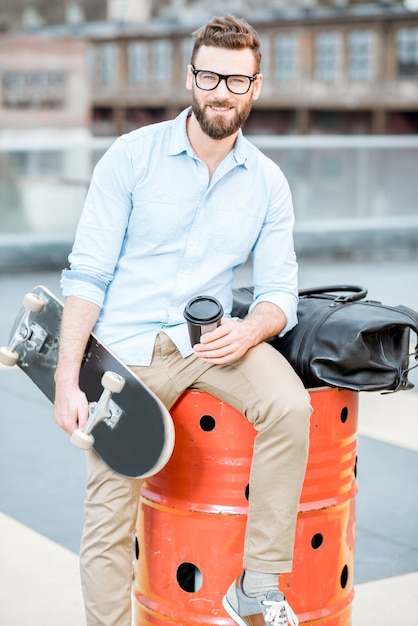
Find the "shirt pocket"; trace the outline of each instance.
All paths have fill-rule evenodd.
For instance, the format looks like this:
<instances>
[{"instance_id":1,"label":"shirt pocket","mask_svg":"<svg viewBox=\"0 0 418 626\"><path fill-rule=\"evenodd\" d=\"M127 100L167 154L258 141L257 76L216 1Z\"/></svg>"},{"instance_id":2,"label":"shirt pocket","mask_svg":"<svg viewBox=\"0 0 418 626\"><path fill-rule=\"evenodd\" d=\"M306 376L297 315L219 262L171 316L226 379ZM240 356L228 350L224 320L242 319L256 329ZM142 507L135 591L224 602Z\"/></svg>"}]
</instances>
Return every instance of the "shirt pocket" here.
<instances>
[{"instance_id":1,"label":"shirt pocket","mask_svg":"<svg viewBox=\"0 0 418 626\"><path fill-rule=\"evenodd\" d=\"M181 196L158 190L145 192L140 189L134 191L133 198L133 209L131 217L131 225L137 237L146 242L156 244L163 244L173 239L181 232L182 200Z\"/></svg>"},{"instance_id":2,"label":"shirt pocket","mask_svg":"<svg viewBox=\"0 0 418 626\"><path fill-rule=\"evenodd\" d=\"M225 208L225 206L217 207L215 213L215 221L213 241L213 245L215 249L223 253L246 258L248 255L258 235L258 219L256 214L250 212L246 207L242 206L231 207Z\"/></svg>"}]
</instances>

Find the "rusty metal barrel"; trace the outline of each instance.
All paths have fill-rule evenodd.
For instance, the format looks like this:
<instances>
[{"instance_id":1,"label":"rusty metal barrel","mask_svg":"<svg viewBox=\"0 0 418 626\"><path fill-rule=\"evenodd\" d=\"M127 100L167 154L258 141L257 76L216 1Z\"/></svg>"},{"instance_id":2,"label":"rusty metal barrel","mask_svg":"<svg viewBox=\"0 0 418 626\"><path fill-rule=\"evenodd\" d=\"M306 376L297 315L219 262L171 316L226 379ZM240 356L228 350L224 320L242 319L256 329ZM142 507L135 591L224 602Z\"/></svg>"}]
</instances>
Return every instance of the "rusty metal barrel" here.
<instances>
[{"instance_id":1,"label":"rusty metal barrel","mask_svg":"<svg viewBox=\"0 0 418 626\"><path fill-rule=\"evenodd\" d=\"M137 626L166 626L170 624L181 626L234 626L222 607L222 598L231 583L241 570L248 501L248 484L255 430L240 413L225 403L204 392L186 391L171 411L176 431L176 441L173 454L167 466L144 483L138 515L134 594L135 622ZM292 573L280 575L280 586L302 624L324 626L351 626L351 606L353 598L353 565L354 559L357 428L358 396L356 392L326 388L309 390L314 411L311 418L310 447L307 469L299 506Z\"/></svg>"}]
</instances>

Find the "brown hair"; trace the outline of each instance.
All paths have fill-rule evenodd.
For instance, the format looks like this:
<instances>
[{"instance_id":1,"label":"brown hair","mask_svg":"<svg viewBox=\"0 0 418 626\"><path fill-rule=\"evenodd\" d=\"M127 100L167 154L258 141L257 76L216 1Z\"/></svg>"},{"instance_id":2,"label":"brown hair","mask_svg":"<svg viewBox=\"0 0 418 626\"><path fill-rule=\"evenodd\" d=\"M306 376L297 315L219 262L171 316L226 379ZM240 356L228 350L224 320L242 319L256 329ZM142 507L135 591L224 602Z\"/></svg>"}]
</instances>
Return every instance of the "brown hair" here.
<instances>
[{"instance_id":1,"label":"brown hair","mask_svg":"<svg viewBox=\"0 0 418 626\"><path fill-rule=\"evenodd\" d=\"M230 49L241 49L250 48L253 52L256 66L254 71L259 72L261 59L260 42L258 34L253 27L249 25L245 19L241 18L236 18L230 15L227 15L222 17L218 16L211 19L208 23L197 30L193 33L194 43L191 59L192 66L198 51L201 46L209 46Z\"/></svg>"}]
</instances>

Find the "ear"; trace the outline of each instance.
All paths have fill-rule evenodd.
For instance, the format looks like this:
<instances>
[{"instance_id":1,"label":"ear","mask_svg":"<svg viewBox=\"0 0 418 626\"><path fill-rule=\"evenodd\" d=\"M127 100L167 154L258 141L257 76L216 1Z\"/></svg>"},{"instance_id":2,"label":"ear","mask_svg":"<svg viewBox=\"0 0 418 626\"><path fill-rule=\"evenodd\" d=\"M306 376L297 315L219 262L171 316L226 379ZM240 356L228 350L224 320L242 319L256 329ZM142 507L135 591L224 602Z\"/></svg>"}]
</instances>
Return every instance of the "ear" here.
<instances>
[{"instance_id":1,"label":"ear","mask_svg":"<svg viewBox=\"0 0 418 626\"><path fill-rule=\"evenodd\" d=\"M262 83L263 81L263 76L260 72L255 80L253 84L253 89L252 98L254 101L258 99L260 95Z\"/></svg>"},{"instance_id":2,"label":"ear","mask_svg":"<svg viewBox=\"0 0 418 626\"><path fill-rule=\"evenodd\" d=\"M192 71L190 63L187 67L186 87L188 90L192 90L193 82L194 77Z\"/></svg>"}]
</instances>

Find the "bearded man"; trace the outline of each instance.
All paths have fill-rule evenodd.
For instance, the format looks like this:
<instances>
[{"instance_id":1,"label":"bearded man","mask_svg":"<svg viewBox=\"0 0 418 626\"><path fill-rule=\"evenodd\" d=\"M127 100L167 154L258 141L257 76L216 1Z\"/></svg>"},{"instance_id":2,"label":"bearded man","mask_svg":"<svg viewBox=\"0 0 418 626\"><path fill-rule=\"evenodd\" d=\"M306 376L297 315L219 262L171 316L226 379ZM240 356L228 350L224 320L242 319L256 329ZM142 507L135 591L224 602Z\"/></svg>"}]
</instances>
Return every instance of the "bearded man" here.
<instances>
[{"instance_id":1,"label":"bearded man","mask_svg":"<svg viewBox=\"0 0 418 626\"><path fill-rule=\"evenodd\" d=\"M281 169L244 138L241 130L262 87L260 40L255 30L244 20L228 16L215 18L194 33L194 46L185 84L192 94L192 105L175 119L144 127L118 138L96 166L70 257L70 268L63 271L62 282L65 303L56 376L55 421L70 434L87 422L88 404L77 383L84 350L92 329L170 409L186 388L205 390L239 410L256 428L242 573L225 595L224 607L238 625L297 625L297 619L278 587L279 573L291 570L298 503L306 466L311 407L307 391L287 361L264 340L286 332L297 323L297 266L293 242L293 207L288 185ZM131 626L131 593L132 541L142 480L123 477L110 470L93 450L86 453L88 474L84 529L80 557L87 626ZM220 326L202 336L199 344L191 346L182 310L191 298L203 293L219 299L226 314ZM254 299L248 315L242 322L231 318L233 272L247 260L252 254Z\"/></svg>"}]
</instances>

